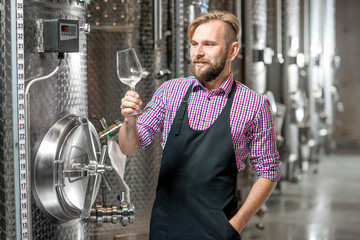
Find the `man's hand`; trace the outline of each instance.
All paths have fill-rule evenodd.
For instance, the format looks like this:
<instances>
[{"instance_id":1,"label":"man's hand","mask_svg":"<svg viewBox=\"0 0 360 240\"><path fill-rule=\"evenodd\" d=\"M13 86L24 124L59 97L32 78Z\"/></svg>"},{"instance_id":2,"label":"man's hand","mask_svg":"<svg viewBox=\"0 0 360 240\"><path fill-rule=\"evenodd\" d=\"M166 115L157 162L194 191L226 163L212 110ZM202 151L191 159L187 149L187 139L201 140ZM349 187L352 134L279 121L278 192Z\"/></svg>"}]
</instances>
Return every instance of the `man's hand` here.
<instances>
[{"instance_id":1,"label":"man's hand","mask_svg":"<svg viewBox=\"0 0 360 240\"><path fill-rule=\"evenodd\" d=\"M136 122L138 116L137 112L142 106L142 102L138 93L131 90L128 90L121 102L121 113L125 118L122 126L119 132L119 142L120 148L123 154L128 155L134 153L139 149L140 145L139 134L137 129Z\"/></svg>"},{"instance_id":2,"label":"man's hand","mask_svg":"<svg viewBox=\"0 0 360 240\"><path fill-rule=\"evenodd\" d=\"M255 183L252 188L245 202L233 218L229 221L232 226L240 233L251 218L265 202L268 198L275 187L277 183L265 178L259 178Z\"/></svg>"},{"instance_id":3,"label":"man's hand","mask_svg":"<svg viewBox=\"0 0 360 240\"><path fill-rule=\"evenodd\" d=\"M125 119L132 122L136 119L138 115L136 113L142 106L142 102L138 93L134 91L130 90L128 90L125 95L123 99L122 97L121 104L121 112Z\"/></svg>"}]
</instances>

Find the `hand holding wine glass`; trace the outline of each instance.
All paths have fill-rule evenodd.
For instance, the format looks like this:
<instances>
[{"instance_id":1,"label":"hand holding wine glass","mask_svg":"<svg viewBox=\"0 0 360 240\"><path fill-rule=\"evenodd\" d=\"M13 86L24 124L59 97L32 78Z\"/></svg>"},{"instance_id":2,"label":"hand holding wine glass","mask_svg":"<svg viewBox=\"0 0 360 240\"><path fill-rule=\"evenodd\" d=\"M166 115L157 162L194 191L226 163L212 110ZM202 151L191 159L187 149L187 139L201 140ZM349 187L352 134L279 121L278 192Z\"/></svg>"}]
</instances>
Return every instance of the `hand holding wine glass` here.
<instances>
[{"instance_id":1,"label":"hand holding wine glass","mask_svg":"<svg viewBox=\"0 0 360 240\"><path fill-rule=\"evenodd\" d=\"M130 86L131 90L135 92L135 85L141 80L143 72L142 68L136 53L134 49L130 48L125 50L117 51L117 74L120 81L129 86ZM131 114L132 115L139 115L143 113L145 111L138 109L136 111Z\"/></svg>"}]
</instances>

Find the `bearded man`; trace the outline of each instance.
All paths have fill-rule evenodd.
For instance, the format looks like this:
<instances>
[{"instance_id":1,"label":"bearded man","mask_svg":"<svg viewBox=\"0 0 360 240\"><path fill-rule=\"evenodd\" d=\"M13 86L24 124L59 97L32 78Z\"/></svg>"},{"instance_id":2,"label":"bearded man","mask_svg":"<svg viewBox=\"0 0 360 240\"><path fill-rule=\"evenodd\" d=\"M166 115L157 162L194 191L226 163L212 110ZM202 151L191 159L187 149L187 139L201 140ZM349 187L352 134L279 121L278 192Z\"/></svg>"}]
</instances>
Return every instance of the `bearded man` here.
<instances>
[{"instance_id":1,"label":"bearded man","mask_svg":"<svg viewBox=\"0 0 360 240\"><path fill-rule=\"evenodd\" d=\"M190 53L193 76L170 80L161 85L145 108L146 112L140 116L135 113L141 108L142 102L138 92L128 91L122 100L121 110L125 119L119 133L119 142L122 152L127 155L145 148L154 140L158 133L162 133L161 144L163 152L155 202L153 206L150 227L150 240L157 240L198 240L207 239L220 240L241 239L240 234L246 224L270 195L280 177L279 164L279 157L276 149L275 130L268 100L234 79L231 69L231 63L239 52L238 38L240 26L238 19L232 13L220 11L211 11L196 18L189 27L188 34L191 49ZM238 210L236 193L238 172L245 168L245 161L248 156L258 178L251 190L244 204Z\"/></svg>"}]
</instances>

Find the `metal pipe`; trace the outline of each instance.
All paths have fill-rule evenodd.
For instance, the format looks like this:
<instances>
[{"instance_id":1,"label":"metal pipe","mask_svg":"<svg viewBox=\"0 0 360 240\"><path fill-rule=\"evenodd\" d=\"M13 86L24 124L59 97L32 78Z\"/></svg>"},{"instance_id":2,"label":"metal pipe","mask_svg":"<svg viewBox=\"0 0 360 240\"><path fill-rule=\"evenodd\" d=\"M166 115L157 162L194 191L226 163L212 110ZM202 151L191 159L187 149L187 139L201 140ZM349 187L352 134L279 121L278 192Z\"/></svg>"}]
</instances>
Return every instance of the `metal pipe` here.
<instances>
[{"instance_id":1,"label":"metal pipe","mask_svg":"<svg viewBox=\"0 0 360 240\"><path fill-rule=\"evenodd\" d=\"M242 11L242 0L236 0L235 5L236 3L235 7L236 11L236 15L240 22L240 28L238 41L239 43L239 48L241 52L242 50L242 24L243 24L241 20L243 18L241 17Z\"/></svg>"},{"instance_id":2,"label":"metal pipe","mask_svg":"<svg viewBox=\"0 0 360 240\"><path fill-rule=\"evenodd\" d=\"M303 17L304 23L303 30L304 52L306 63L310 62L309 61L310 55L310 9L309 2L306 0L304 0L304 6L303 13L304 19Z\"/></svg>"},{"instance_id":3,"label":"metal pipe","mask_svg":"<svg viewBox=\"0 0 360 240\"><path fill-rule=\"evenodd\" d=\"M25 92L26 95L28 93L30 89L32 84L40 81L45 80L51 77L56 74L60 67L61 62L61 58L58 65L49 75L47 75L42 77L31 79L25 80L25 82L31 81L30 82L27 86Z\"/></svg>"},{"instance_id":4,"label":"metal pipe","mask_svg":"<svg viewBox=\"0 0 360 240\"><path fill-rule=\"evenodd\" d=\"M175 35L173 35L173 36L175 43L174 45L175 49L172 49L176 52L175 59L175 71L174 75L177 76L183 76L184 74L184 43L183 45L184 37L184 1L182 0L176 0L175 3L175 25L174 23L175 29Z\"/></svg>"},{"instance_id":5,"label":"metal pipe","mask_svg":"<svg viewBox=\"0 0 360 240\"><path fill-rule=\"evenodd\" d=\"M30 89L33 84L47 79L55 75L59 69L61 62L61 58L58 65L49 75L33 79L27 80L25 81L30 81L25 90L25 125L26 153L26 159L30 160L31 155L30 144L30 111Z\"/></svg>"},{"instance_id":6,"label":"metal pipe","mask_svg":"<svg viewBox=\"0 0 360 240\"><path fill-rule=\"evenodd\" d=\"M30 135L30 114L29 116L30 108L30 96L29 92L31 87L33 83L41 81L49 78L55 74L58 70L60 66L61 60L61 58L58 65L53 72L46 76L28 80L25 80L25 83L31 81L26 87L25 92L25 104L24 108L25 116L25 149L26 159L31 162L31 156ZM30 240L32 236L31 232L31 228L29 228L29 238ZM28 163L27 168L27 172L30 173L30 168ZM31 225L31 220L28 220L28 224ZM16 177L19 174L15 174ZM16 199L19 199L16 197L15 195ZM30 218L27 219L31 219L31 216Z\"/></svg>"},{"instance_id":7,"label":"metal pipe","mask_svg":"<svg viewBox=\"0 0 360 240\"><path fill-rule=\"evenodd\" d=\"M323 34L322 32L323 40L322 42L323 46L323 75L324 81L323 79L324 85L324 111L327 117L325 121L326 127L329 133L332 134L334 129L333 122L334 115L333 112L333 102L331 89L333 86L333 78L334 70L332 67L332 60L334 56L335 45L334 43L335 39L335 35L334 31L335 27L334 20L335 16L334 11L334 1L330 0L324 0L322 8L323 10L323 20L322 24Z\"/></svg>"},{"instance_id":8,"label":"metal pipe","mask_svg":"<svg viewBox=\"0 0 360 240\"><path fill-rule=\"evenodd\" d=\"M282 0L277 0L276 5L276 43L276 48L277 56L279 63L283 63L284 61L282 51Z\"/></svg>"},{"instance_id":9,"label":"metal pipe","mask_svg":"<svg viewBox=\"0 0 360 240\"><path fill-rule=\"evenodd\" d=\"M154 42L154 46L155 50L159 49L161 48L162 32L162 1L160 0L155 0L154 3Z\"/></svg>"}]
</instances>

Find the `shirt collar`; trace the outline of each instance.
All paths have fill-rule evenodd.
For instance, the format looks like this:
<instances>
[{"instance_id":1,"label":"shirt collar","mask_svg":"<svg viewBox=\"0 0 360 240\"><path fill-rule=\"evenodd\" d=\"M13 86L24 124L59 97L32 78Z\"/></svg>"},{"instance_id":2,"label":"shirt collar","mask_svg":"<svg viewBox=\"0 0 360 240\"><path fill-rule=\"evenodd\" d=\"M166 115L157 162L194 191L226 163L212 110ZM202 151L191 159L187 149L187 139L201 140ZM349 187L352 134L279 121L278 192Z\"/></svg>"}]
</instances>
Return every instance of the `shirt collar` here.
<instances>
[{"instance_id":1,"label":"shirt collar","mask_svg":"<svg viewBox=\"0 0 360 240\"><path fill-rule=\"evenodd\" d=\"M234 82L233 78L233 74L231 71L230 75L226 81L222 83L222 84L218 89L212 90L214 91L218 91L222 92L226 94L226 96L230 96L229 95L232 89L232 86ZM193 91L197 91L197 90L201 89L205 90L206 88L200 83L198 79L194 77L195 81L193 85Z\"/></svg>"}]
</instances>

